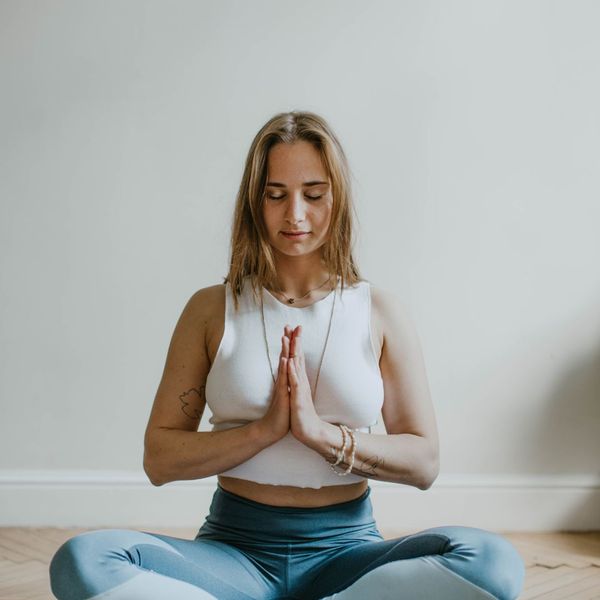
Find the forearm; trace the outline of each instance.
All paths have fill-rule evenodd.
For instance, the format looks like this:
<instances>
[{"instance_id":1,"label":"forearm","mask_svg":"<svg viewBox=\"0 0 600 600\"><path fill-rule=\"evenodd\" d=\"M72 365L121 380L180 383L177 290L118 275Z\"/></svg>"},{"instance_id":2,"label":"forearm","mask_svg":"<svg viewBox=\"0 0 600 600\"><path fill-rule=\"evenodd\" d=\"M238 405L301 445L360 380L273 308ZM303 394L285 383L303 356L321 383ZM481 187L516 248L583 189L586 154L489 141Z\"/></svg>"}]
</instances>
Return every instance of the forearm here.
<instances>
[{"instance_id":1,"label":"forearm","mask_svg":"<svg viewBox=\"0 0 600 600\"><path fill-rule=\"evenodd\" d=\"M437 476L438 468L438 457L434 456L429 443L425 438L410 433L396 434L376 434L361 432L353 432L356 440L356 447L354 463L351 473L369 478L414 486L424 490L431 486ZM341 429L336 425L324 421L319 436L308 445L330 463L337 461L337 450L341 448L343 439ZM344 458L335 468L340 471L348 469L350 458L351 440L348 436Z\"/></svg>"},{"instance_id":2,"label":"forearm","mask_svg":"<svg viewBox=\"0 0 600 600\"><path fill-rule=\"evenodd\" d=\"M253 421L244 426L211 432L198 432L161 428L153 430L146 438L144 457L144 469L153 484L159 486L172 481L202 479L225 471L242 463L274 442L264 433L259 421Z\"/></svg>"}]
</instances>

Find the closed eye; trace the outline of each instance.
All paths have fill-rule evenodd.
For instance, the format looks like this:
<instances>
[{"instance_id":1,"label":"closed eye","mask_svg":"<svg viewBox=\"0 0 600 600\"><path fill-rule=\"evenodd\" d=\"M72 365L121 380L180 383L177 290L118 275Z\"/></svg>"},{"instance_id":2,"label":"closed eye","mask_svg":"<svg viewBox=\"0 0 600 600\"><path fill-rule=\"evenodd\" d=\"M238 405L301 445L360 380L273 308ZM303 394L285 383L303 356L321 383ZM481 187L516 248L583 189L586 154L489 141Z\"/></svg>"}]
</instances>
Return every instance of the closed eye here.
<instances>
[{"instance_id":1,"label":"closed eye","mask_svg":"<svg viewBox=\"0 0 600 600\"><path fill-rule=\"evenodd\" d=\"M281 199L285 197L285 193L284 195L275 196L270 194L269 193L268 198L275 200L277 200ZM305 197L311 200L317 200L323 197L323 195L313 196L308 195Z\"/></svg>"}]
</instances>

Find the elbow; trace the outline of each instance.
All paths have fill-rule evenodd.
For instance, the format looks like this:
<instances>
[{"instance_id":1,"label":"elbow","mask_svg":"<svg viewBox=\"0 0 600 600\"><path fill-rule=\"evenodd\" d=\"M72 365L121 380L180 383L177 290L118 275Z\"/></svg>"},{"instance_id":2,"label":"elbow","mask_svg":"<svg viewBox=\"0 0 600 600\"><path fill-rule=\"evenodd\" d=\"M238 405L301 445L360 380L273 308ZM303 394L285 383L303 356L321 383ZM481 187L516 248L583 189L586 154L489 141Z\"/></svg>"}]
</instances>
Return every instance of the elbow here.
<instances>
[{"instance_id":1,"label":"elbow","mask_svg":"<svg viewBox=\"0 0 600 600\"><path fill-rule=\"evenodd\" d=\"M429 473L424 477L423 478L418 486L419 489L423 491L428 490L433 484L437 478L438 473L433 474Z\"/></svg>"},{"instance_id":2,"label":"elbow","mask_svg":"<svg viewBox=\"0 0 600 600\"><path fill-rule=\"evenodd\" d=\"M161 484L156 475L149 465L145 462L144 463L144 471L148 478L148 479L153 486L159 487Z\"/></svg>"},{"instance_id":3,"label":"elbow","mask_svg":"<svg viewBox=\"0 0 600 600\"><path fill-rule=\"evenodd\" d=\"M143 469L149 480L153 486L160 487L169 481L164 478L164 468L161 467L161 460L162 454L157 443L152 434L153 430L147 430L144 437L143 452Z\"/></svg>"},{"instance_id":4,"label":"elbow","mask_svg":"<svg viewBox=\"0 0 600 600\"><path fill-rule=\"evenodd\" d=\"M162 486L165 482L158 479L154 476L150 475L146 470L146 473L150 482L153 486L158 487Z\"/></svg>"},{"instance_id":5,"label":"elbow","mask_svg":"<svg viewBox=\"0 0 600 600\"><path fill-rule=\"evenodd\" d=\"M143 466L144 471L152 485L158 487L162 486L167 482L160 478L156 470L154 462L150 460L149 456L147 451L144 451Z\"/></svg>"},{"instance_id":6,"label":"elbow","mask_svg":"<svg viewBox=\"0 0 600 600\"><path fill-rule=\"evenodd\" d=\"M156 487L159 487L165 484L167 482L164 480L159 478L155 472L145 466L144 465L144 470L151 484Z\"/></svg>"},{"instance_id":7,"label":"elbow","mask_svg":"<svg viewBox=\"0 0 600 600\"><path fill-rule=\"evenodd\" d=\"M439 475L440 467L439 454L436 453L434 457L427 461L428 467L423 469L421 481L417 488L424 491L430 488L433 484Z\"/></svg>"}]
</instances>

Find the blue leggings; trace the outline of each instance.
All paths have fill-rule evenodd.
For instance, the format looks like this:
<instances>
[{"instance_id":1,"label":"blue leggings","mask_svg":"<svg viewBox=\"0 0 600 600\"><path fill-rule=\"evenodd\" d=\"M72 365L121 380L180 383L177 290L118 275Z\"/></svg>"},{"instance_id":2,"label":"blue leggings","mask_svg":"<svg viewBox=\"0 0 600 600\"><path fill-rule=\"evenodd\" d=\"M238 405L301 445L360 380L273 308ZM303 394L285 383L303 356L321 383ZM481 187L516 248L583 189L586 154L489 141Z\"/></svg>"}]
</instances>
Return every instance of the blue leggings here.
<instances>
[{"instance_id":1,"label":"blue leggings","mask_svg":"<svg viewBox=\"0 0 600 600\"><path fill-rule=\"evenodd\" d=\"M80 534L69 539L54 554L49 568L52 593L60 600L214 600L385 600L515 600L521 591L524 578L524 563L513 545L502 536L482 529L460 526L439 526L401 537L384 540L373 518L369 486L362 496L350 501L322 507L279 507L252 501L230 492L218 485L211 502L209 514L193 540L128 529L101 529Z\"/></svg>"}]
</instances>

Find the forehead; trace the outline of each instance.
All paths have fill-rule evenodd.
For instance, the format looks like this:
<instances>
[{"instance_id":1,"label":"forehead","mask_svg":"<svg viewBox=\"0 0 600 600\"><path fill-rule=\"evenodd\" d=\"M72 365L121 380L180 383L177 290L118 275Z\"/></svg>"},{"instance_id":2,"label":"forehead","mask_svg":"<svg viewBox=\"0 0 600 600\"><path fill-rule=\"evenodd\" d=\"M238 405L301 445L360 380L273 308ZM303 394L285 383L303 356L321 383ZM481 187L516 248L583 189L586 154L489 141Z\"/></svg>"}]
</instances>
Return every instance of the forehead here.
<instances>
[{"instance_id":1,"label":"forehead","mask_svg":"<svg viewBox=\"0 0 600 600\"><path fill-rule=\"evenodd\" d=\"M279 143L272 147L269 152L267 162L268 180L291 184L300 183L311 180L319 180L328 181L327 172L322 162L319 152L311 143L304 141L298 141L291 144Z\"/></svg>"}]
</instances>

